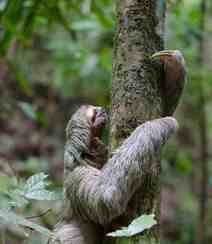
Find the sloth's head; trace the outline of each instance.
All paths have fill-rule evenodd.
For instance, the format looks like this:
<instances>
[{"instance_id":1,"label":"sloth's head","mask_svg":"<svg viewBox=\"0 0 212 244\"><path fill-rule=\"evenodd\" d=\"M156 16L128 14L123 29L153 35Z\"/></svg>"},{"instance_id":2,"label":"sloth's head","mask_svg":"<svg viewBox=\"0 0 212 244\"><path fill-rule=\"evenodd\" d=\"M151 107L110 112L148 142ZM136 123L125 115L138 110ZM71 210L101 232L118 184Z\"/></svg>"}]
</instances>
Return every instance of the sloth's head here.
<instances>
[{"instance_id":1,"label":"sloth's head","mask_svg":"<svg viewBox=\"0 0 212 244\"><path fill-rule=\"evenodd\" d=\"M83 105L74 113L69 122L66 129L66 133L67 139L72 140L74 140L74 143L80 142L80 141L88 143L91 141L92 137L100 137L101 135L102 130L106 123L108 118L107 114L104 108L90 105Z\"/></svg>"}]
</instances>

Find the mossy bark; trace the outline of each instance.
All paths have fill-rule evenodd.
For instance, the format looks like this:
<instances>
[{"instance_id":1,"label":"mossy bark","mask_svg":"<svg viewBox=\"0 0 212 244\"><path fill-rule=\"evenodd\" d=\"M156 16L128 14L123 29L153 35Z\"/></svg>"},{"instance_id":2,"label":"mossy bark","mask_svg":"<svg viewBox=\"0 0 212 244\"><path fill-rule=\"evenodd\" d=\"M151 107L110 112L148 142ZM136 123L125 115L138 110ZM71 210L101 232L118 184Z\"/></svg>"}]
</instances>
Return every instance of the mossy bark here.
<instances>
[{"instance_id":1,"label":"mossy bark","mask_svg":"<svg viewBox=\"0 0 212 244\"><path fill-rule=\"evenodd\" d=\"M157 51L163 49L163 37L164 15L165 9L162 9L159 5L161 1L157 0L119 0L117 3L117 28L114 43L113 74L112 87L111 124L111 143L110 141L111 150L115 149L137 126L146 121L160 117L162 113L162 107L163 99L160 86L162 77L162 69L159 65L152 62L150 56ZM121 218L121 225L127 225L137 216L154 212L159 220L160 184L160 162L159 157L151 158L150 168L145 172L142 187L138 190L129 204L126 212ZM151 244L159 243L159 225L147 233L142 234L128 239L107 239L106 243L134 243Z\"/></svg>"}]
</instances>

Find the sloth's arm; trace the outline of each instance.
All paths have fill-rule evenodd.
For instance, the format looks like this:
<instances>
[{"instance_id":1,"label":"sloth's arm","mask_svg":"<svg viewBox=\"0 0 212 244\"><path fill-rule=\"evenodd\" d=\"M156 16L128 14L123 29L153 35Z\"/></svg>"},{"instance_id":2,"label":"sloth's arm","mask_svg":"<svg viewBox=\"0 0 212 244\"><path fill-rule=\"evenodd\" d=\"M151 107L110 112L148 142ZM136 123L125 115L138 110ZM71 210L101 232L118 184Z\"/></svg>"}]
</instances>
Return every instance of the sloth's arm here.
<instances>
[{"instance_id":1,"label":"sloth's arm","mask_svg":"<svg viewBox=\"0 0 212 244\"><path fill-rule=\"evenodd\" d=\"M136 128L134 131L115 152L112 157L101 170L88 166L78 166L71 172L67 176L65 180L66 198L70 203L75 214L84 218L103 225L122 214L125 210L129 201L133 194L140 186L142 177L150 167L151 158L155 156L160 151L161 147L176 130L178 126L176 120L171 117L162 118L147 122Z\"/></svg>"}]
</instances>

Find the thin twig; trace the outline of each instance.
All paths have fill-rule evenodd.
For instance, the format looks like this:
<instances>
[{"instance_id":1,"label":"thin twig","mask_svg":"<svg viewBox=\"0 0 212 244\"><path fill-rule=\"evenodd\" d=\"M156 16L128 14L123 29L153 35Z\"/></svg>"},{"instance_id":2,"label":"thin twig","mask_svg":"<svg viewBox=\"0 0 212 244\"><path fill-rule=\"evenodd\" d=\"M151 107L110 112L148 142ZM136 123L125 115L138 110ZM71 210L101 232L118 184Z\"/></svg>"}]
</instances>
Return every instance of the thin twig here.
<instances>
[{"instance_id":1,"label":"thin twig","mask_svg":"<svg viewBox=\"0 0 212 244\"><path fill-rule=\"evenodd\" d=\"M38 215L26 217L28 219L40 218L41 217L45 215L51 211L53 210L50 208L48 209L44 212Z\"/></svg>"}]
</instances>

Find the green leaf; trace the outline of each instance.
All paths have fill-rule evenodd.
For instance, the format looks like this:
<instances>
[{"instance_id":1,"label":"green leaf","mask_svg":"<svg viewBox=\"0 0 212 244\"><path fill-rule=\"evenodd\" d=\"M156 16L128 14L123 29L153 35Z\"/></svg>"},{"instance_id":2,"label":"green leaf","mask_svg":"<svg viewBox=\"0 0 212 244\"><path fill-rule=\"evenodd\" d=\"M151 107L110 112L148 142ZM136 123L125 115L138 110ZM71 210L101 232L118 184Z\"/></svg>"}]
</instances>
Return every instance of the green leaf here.
<instances>
[{"instance_id":1,"label":"green leaf","mask_svg":"<svg viewBox=\"0 0 212 244\"><path fill-rule=\"evenodd\" d=\"M26 198L31 199L36 199L38 198L40 201L41 194L42 196L41 191L44 191L46 186L49 184L44 180L49 176L43 173L39 173L32 176L26 181L26 185L25 185L23 194ZM36 197L37 194L37 198Z\"/></svg>"},{"instance_id":2,"label":"green leaf","mask_svg":"<svg viewBox=\"0 0 212 244\"><path fill-rule=\"evenodd\" d=\"M42 173L39 173L32 176L26 181L26 189L29 189L33 191L33 190L42 189L47 185L49 184L44 180L49 176L46 173L45 175L42 171Z\"/></svg>"},{"instance_id":3,"label":"green leaf","mask_svg":"<svg viewBox=\"0 0 212 244\"><path fill-rule=\"evenodd\" d=\"M111 17L112 13L112 11L107 14L104 10L105 4L103 4L101 5L99 1L92 1L92 3L91 7L92 11L96 16L98 20L102 25L103 27L107 28L111 28L113 25L113 21Z\"/></svg>"},{"instance_id":4,"label":"green leaf","mask_svg":"<svg viewBox=\"0 0 212 244\"><path fill-rule=\"evenodd\" d=\"M24 5L24 0L18 0L14 1L7 1L7 4L4 9L1 16L1 22L4 31L2 39L0 41L0 50L1 54L5 54L8 47L9 47L12 40L15 36L16 36L18 27L23 15L23 9L24 11L23 3Z\"/></svg>"},{"instance_id":5,"label":"green leaf","mask_svg":"<svg viewBox=\"0 0 212 244\"><path fill-rule=\"evenodd\" d=\"M11 177L6 175L0 175L0 192L3 192L8 190L11 184Z\"/></svg>"},{"instance_id":6,"label":"green leaf","mask_svg":"<svg viewBox=\"0 0 212 244\"><path fill-rule=\"evenodd\" d=\"M16 189L8 192L8 196L10 197L9 205L12 207L16 207L20 208L23 207L29 203L30 202L26 199L25 198L21 190L20 189Z\"/></svg>"},{"instance_id":7,"label":"green leaf","mask_svg":"<svg viewBox=\"0 0 212 244\"><path fill-rule=\"evenodd\" d=\"M116 237L129 237L140 233L147 229L149 229L157 223L155 219L154 220L155 215L153 214L149 214L151 215L143 215L133 220L131 224L127 227L124 227L120 230L118 230L114 232L108 233L107 236Z\"/></svg>"},{"instance_id":8,"label":"green leaf","mask_svg":"<svg viewBox=\"0 0 212 244\"><path fill-rule=\"evenodd\" d=\"M37 117L35 112L32 107L29 103L21 102L20 101L19 105L23 112L30 118L34 120L36 120Z\"/></svg>"},{"instance_id":9,"label":"green leaf","mask_svg":"<svg viewBox=\"0 0 212 244\"><path fill-rule=\"evenodd\" d=\"M0 210L2 208L6 208L7 209L11 207L10 202L9 204L10 198L7 193L1 192L0 193Z\"/></svg>"},{"instance_id":10,"label":"green leaf","mask_svg":"<svg viewBox=\"0 0 212 244\"><path fill-rule=\"evenodd\" d=\"M28 179L24 188L23 194L26 199L43 200L57 200L61 199L61 197L57 192L53 192L46 189L45 189L49 184L46 180L46 178L49 176L43 173L40 173L32 176Z\"/></svg>"},{"instance_id":11,"label":"green leaf","mask_svg":"<svg viewBox=\"0 0 212 244\"><path fill-rule=\"evenodd\" d=\"M52 233L51 231L44 227L28 220L21 216L11 211L9 211L5 209L0 209L0 219L3 219L4 222L8 224L20 225L26 227L30 228L40 233L49 237L51 237Z\"/></svg>"},{"instance_id":12,"label":"green leaf","mask_svg":"<svg viewBox=\"0 0 212 244\"><path fill-rule=\"evenodd\" d=\"M22 207L28 203L28 202L24 197L20 189L16 188L20 186L17 186L18 183L16 178L14 177L4 175L0 175L0 192L1 194L0 199L1 204L3 200L3 204L0 205L0 209L3 206L8 208L15 207Z\"/></svg>"},{"instance_id":13,"label":"green leaf","mask_svg":"<svg viewBox=\"0 0 212 244\"><path fill-rule=\"evenodd\" d=\"M34 27L35 20L37 13L39 9L39 4L40 6L41 2L40 0L34 0L32 4L32 5L25 9L28 10L27 13L27 14L24 21L23 20L23 24L22 31L25 38L29 38L29 37L33 31Z\"/></svg>"},{"instance_id":14,"label":"green leaf","mask_svg":"<svg viewBox=\"0 0 212 244\"><path fill-rule=\"evenodd\" d=\"M57 193L55 192L53 192L43 189L39 190L38 190L31 192L27 192L25 195L25 197L29 199L40 200L57 200L61 199Z\"/></svg>"},{"instance_id":15,"label":"green leaf","mask_svg":"<svg viewBox=\"0 0 212 244\"><path fill-rule=\"evenodd\" d=\"M100 28L100 27L96 21L90 20L79 20L81 21L73 22L72 24L72 28L77 31L85 31L96 30Z\"/></svg>"}]
</instances>

